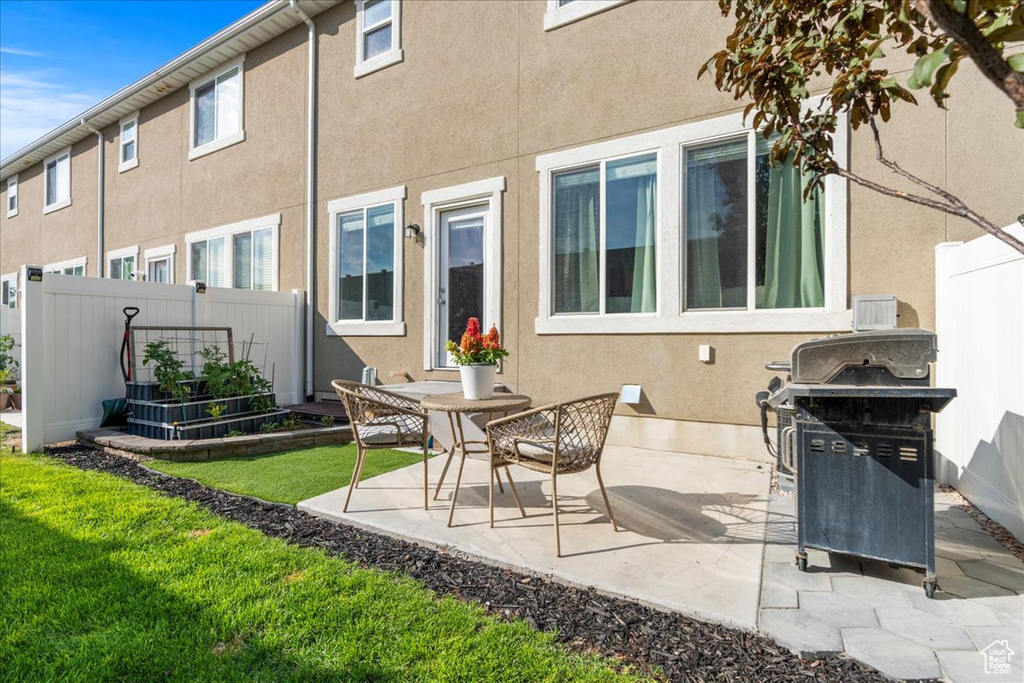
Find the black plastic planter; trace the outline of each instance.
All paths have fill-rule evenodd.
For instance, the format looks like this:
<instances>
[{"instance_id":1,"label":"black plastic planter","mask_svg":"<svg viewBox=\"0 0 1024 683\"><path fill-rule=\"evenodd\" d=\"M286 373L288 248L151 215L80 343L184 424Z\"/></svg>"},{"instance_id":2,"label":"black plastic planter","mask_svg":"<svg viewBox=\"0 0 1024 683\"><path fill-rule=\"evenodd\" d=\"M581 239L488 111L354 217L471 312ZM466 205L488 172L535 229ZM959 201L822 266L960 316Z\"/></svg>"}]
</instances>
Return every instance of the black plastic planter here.
<instances>
[{"instance_id":1,"label":"black plastic planter","mask_svg":"<svg viewBox=\"0 0 1024 683\"><path fill-rule=\"evenodd\" d=\"M259 413L247 413L218 420L207 420L177 425L144 421L133 417L129 418L129 432L134 435L163 440L187 440L221 438L233 431L249 434L259 433L261 428L267 424L279 424L290 412L286 410L275 410L271 412Z\"/></svg>"}]
</instances>

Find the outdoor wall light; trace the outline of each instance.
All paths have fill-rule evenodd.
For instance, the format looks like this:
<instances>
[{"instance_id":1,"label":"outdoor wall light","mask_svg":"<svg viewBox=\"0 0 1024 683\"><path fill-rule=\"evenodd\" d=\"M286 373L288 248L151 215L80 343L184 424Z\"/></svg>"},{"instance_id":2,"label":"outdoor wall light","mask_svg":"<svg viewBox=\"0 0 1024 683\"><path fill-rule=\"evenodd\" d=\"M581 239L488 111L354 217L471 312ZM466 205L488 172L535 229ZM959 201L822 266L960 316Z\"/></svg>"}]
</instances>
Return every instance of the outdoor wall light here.
<instances>
[{"instance_id":1,"label":"outdoor wall light","mask_svg":"<svg viewBox=\"0 0 1024 683\"><path fill-rule=\"evenodd\" d=\"M420 233L421 229L419 225L410 223L404 229L404 235L406 239L417 240Z\"/></svg>"},{"instance_id":2,"label":"outdoor wall light","mask_svg":"<svg viewBox=\"0 0 1024 683\"><path fill-rule=\"evenodd\" d=\"M199 281L195 281L195 289L198 294L203 294L206 292L207 286L205 282Z\"/></svg>"}]
</instances>

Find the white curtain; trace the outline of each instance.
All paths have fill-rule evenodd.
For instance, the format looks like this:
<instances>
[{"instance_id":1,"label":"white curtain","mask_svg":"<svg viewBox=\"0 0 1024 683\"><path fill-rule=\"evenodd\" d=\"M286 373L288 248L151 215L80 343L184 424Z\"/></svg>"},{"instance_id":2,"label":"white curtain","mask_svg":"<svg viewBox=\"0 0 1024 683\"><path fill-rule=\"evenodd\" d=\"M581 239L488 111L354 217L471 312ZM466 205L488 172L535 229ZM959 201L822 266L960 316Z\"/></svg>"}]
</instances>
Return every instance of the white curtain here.
<instances>
[{"instance_id":1,"label":"white curtain","mask_svg":"<svg viewBox=\"0 0 1024 683\"><path fill-rule=\"evenodd\" d=\"M631 312L656 312L656 234L657 230L656 211L657 192L656 187L656 173L652 170L649 174L638 178L636 222L636 247L634 263Z\"/></svg>"},{"instance_id":2,"label":"white curtain","mask_svg":"<svg viewBox=\"0 0 1024 683\"><path fill-rule=\"evenodd\" d=\"M557 174L554 178L555 273L554 282L554 313L598 312L599 308L599 202L600 192L598 167Z\"/></svg>"}]
</instances>

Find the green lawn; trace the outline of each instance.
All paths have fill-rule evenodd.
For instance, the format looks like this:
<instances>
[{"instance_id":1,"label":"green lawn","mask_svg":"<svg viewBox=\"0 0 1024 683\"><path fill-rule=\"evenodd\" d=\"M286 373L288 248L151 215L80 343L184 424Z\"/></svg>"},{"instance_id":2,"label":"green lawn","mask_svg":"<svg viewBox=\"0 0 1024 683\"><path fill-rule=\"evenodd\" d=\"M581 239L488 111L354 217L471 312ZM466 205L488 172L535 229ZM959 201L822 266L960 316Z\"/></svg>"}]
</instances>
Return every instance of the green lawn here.
<instances>
[{"instance_id":1,"label":"green lawn","mask_svg":"<svg viewBox=\"0 0 1024 683\"><path fill-rule=\"evenodd\" d=\"M196 479L206 485L270 501L294 504L302 500L349 485L356 458L356 444L303 449L262 456L232 457L216 460L189 462L149 461L146 466L172 475ZM371 450L364 465L362 479L367 478L413 464L422 462L422 455L390 450Z\"/></svg>"},{"instance_id":2,"label":"green lawn","mask_svg":"<svg viewBox=\"0 0 1024 683\"><path fill-rule=\"evenodd\" d=\"M118 681L279 681L302 680L385 681L548 681L617 679L609 662L568 652L522 622L501 623L475 606L437 597L409 578L361 568L318 551L291 546L189 504L102 473L80 471L42 457L4 454L0 458L0 678L5 680Z\"/></svg>"}]
</instances>

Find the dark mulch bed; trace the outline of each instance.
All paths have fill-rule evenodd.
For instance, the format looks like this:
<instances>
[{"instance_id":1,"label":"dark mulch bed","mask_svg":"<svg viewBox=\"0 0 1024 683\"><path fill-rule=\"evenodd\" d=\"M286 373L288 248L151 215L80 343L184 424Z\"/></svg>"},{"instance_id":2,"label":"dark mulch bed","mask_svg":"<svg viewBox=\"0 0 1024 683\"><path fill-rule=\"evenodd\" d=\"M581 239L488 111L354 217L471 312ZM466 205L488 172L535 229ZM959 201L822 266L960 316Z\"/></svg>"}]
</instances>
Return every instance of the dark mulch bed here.
<instances>
[{"instance_id":1,"label":"dark mulch bed","mask_svg":"<svg viewBox=\"0 0 1024 683\"><path fill-rule=\"evenodd\" d=\"M82 469L104 471L170 495L193 501L217 514L297 545L320 548L368 567L408 574L437 593L479 603L503 619L523 618L535 628L555 632L558 640L570 648L586 652L596 652L655 674L676 681L780 682L785 681L887 681L883 675L846 657L836 656L815 660L801 660L771 640L736 629L698 621L679 614L661 611L625 600L449 555L426 547L311 516L291 506L269 503L207 487L197 482L154 472L131 460L79 446L48 447L47 454Z\"/></svg>"}]
</instances>

